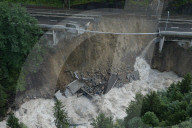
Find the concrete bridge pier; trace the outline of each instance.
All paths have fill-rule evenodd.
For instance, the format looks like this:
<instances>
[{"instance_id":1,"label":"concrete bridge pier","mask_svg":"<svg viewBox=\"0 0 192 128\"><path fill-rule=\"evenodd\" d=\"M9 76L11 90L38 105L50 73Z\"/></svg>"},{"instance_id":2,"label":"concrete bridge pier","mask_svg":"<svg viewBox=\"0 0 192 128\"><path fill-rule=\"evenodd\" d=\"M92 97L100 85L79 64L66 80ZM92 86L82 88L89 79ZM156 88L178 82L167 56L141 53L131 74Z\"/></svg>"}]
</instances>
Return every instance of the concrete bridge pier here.
<instances>
[{"instance_id":1,"label":"concrete bridge pier","mask_svg":"<svg viewBox=\"0 0 192 128\"><path fill-rule=\"evenodd\" d=\"M173 31L159 31L160 42L159 43L159 52L161 53L162 50L165 42L168 41L173 41L177 43L181 46L183 47L185 47L183 46L190 47L192 46L192 32L181 32L177 31L179 32Z\"/></svg>"}]
</instances>

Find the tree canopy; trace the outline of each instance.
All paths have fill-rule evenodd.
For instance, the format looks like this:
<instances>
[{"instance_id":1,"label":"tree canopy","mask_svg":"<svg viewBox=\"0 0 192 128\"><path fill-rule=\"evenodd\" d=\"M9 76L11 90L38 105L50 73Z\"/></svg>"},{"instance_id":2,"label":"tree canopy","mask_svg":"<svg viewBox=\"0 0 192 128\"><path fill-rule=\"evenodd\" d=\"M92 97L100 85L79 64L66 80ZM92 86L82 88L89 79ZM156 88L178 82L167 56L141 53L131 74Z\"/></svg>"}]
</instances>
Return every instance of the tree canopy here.
<instances>
[{"instance_id":1,"label":"tree canopy","mask_svg":"<svg viewBox=\"0 0 192 128\"><path fill-rule=\"evenodd\" d=\"M2 101L0 105L1 109L5 109L7 105L12 103L14 100L14 98L16 91L17 80L20 72L21 67L30 51L34 45L38 40L41 33L41 31L37 25L36 26L37 20L29 15L25 9L18 4L13 4L5 2L0 2L0 84L1 82L0 88L1 93L0 97L1 101ZM0 110L0 117L4 115Z\"/></svg>"},{"instance_id":2,"label":"tree canopy","mask_svg":"<svg viewBox=\"0 0 192 128\"><path fill-rule=\"evenodd\" d=\"M185 75L183 80L176 83L171 84L167 91L163 92L152 92L143 97L138 98L137 95L135 101L131 101L131 106L128 107L127 112L127 117L125 117L125 127L129 127L131 121L132 122L136 120L134 119L137 119L137 123L140 119L146 124L150 126L164 126L162 127L168 126L172 126L180 123L190 118L192 114L192 99L192 77L190 74L186 74L188 75ZM137 107L141 108L140 114L139 111L135 111L131 108L139 108ZM133 114L129 113L133 111ZM143 102L141 103L142 98Z\"/></svg>"}]
</instances>

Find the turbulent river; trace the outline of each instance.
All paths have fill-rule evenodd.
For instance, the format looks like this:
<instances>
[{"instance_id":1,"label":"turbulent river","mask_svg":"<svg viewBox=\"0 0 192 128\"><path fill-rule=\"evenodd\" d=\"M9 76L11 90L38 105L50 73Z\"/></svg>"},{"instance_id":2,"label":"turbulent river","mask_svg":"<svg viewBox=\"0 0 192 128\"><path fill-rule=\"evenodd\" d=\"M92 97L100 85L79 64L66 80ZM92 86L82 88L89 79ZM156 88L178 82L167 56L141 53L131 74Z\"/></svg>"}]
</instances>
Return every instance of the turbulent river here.
<instances>
[{"instance_id":1,"label":"turbulent river","mask_svg":"<svg viewBox=\"0 0 192 128\"><path fill-rule=\"evenodd\" d=\"M96 96L92 101L83 96L78 98L75 96L68 98L62 97L61 101L63 102L70 118L71 123L80 124L85 124L80 127L92 127L89 125L93 118L94 118L101 112L105 113L108 116L112 116L114 120L117 119L123 119L126 115L125 111L129 104L131 100L133 100L136 93L140 93L145 94L152 90L153 91L162 90L167 88L171 83L182 79L177 76L177 75L171 72L160 72L156 70L151 69L150 67L144 59L140 57L137 57L135 62L134 69L139 71L140 75L140 80L131 82L132 83L126 84L120 88L113 88L110 92L105 95L101 96ZM15 112L16 117L30 128L55 128L54 123L53 111L54 101L53 99L38 99L32 100L27 102L23 104L19 110ZM5 128L5 121L0 123L0 128Z\"/></svg>"}]
</instances>

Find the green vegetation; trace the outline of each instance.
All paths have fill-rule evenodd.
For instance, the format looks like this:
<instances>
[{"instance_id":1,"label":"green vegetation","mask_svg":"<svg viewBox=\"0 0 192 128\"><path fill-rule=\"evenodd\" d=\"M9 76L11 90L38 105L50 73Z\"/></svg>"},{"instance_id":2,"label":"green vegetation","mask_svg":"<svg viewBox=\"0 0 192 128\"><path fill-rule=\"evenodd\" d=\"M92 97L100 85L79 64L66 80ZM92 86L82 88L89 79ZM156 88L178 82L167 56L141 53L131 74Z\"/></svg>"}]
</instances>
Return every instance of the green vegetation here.
<instances>
[{"instance_id":1,"label":"green vegetation","mask_svg":"<svg viewBox=\"0 0 192 128\"><path fill-rule=\"evenodd\" d=\"M21 87L17 89L17 82L20 72L22 66L31 49L38 40L41 33L41 31L37 25L36 26L37 20L29 15L24 8L17 4L12 4L5 2L0 2L0 84L1 82L0 89L0 93L1 91L0 98L0 117L6 116L5 115L6 110L10 104L14 101L14 99L16 92L16 87L17 91L21 91L25 90L25 86L19 86Z\"/></svg>"},{"instance_id":2,"label":"green vegetation","mask_svg":"<svg viewBox=\"0 0 192 128\"><path fill-rule=\"evenodd\" d=\"M171 84L167 91L161 92L152 92L145 96L141 95L142 94L137 94L134 101L131 101L131 102L126 111L127 115L124 119L124 120L117 121L117 125L113 125L112 118L107 117L103 114L101 114L96 118L92 124L95 128L109 127L114 128L149 128L153 127L158 128L167 128L165 127L174 128L191 128L192 124L192 77L190 74L186 74L188 75L185 75L183 80L179 82Z\"/></svg>"},{"instance_id":3,"label":"green vegetation","mask_svg":"<svg viewBox=\"0 0 192 128\"><path fill-rule=\"evenodd\" d=\"M120 119L117 119L113 127L114 128L125 128L124 125L124 120Z\"/></svg>"},{"instance_id":4,"label":"green vegetation","mask_svg":"<svg viewBox=\"0 0 192 128\"><path fill-rule=\"evenodd\" d=\"M63 0L1 0L3 1L15 3L17 3L29 5L45 6L54 7L63 7Z\"/></svg>"},{"instance_id":5,"label":"green vegetation","mask_svg":"<svg viewBox=\"0 0 192 128\"><path fill-rule=\"evenodd\" d=\"M161 126L159 127L171 126L175 125L187 120L191 117L192 113L192 76L188 74L187 74L181 82L170 84L172 85L168 88L167 92L158 92L160 93L152 92L142 98L140 95L140 98L136 97L134 102L133 100L127 110L127 116L125 119L125 124L127 128L129 126L130 121L136 118L141 118L144 123L149 125L150 126ZM139 114L138 109L141 108L141 110ZM134 110L131 109L136 108L137 110L132 111ZM141 99L143 99L143 101L141 104Z\"/></svg>"},{"instance_id":6,"label":"green vegetation","mask_svg":"<svg viewBox=\"0 0 192 128\"><path fill-rule=\"evenodd\" d=\"M167 10L172 11L172 13L184 13L182 11L185 7L185 9L188 8L189 8L188 11L189 9L190 11L190 7L192 4L192 0L175 0L171 1L168 5ZM189 13L191 11L187 12Z\"/></svg>"},{"instance_id":7,"label":"green vegetation","mask_svg":"<svg viewBox=\"0 0 192 128\"><path fill-rule=\"evenodd\" d=\"M142 121L146 124L153 127L158 125L159 123L159 119L157 117L154 113L155 112L146 112L142 118Z\"/></svg>"},{"instance_id":8,"label":"green vegetation","mask_svg":"<svg viewBox=\"0 0 192 128\"><path fill-rule=\"evenodd\" d=\"M54 107L54 114L55 120L55 124L57 128L69 128L69 125L67 113L64 109L64 107L60 101L58 100L57 100Z\"/></svg>"},{"instance_id":9,"label":"green vegetation","mask_svg":"<svg viewBox=\"0 0 192 128\"><path fill-rule=\"evenodd\" d=\"M6 111L7 99L7 94L6 94L4 89L0 84L0 113L3 117L4 116L6 115Z\"/></svg>"},{"instance_id":10,"label":"green vegetation","mask_svg":"<svg viewBox=\"0 0 192 128\"><path fill-rule=\"evenodd\" d=\"M93 2L101 3L104 2L112 3L116 1L114 0L71 0L71 5L73 6L74 5L85 4Z\"/></svg>"},{"instance_id":11,"label":"green vegetation","mask_svg":"<svg viewBox=\"0 0 192 128\"><path fill-rule=\"evenodd\" d=\"M11 128L27 128L27 126L22 123L19 123L19 122L18 118L15 117L13 113L11 113L7 121L7 126Z\"/></svg>"},{"instance_id":12,"label":"green vegetation","mask_svg":"<svg viewBox=\"0 0 192 128\"><path fill-rule=\"evenodd\" d=\"M100 114L99 115L96 119L95 118L91 124L94 128L113 128L113 122L111 117L107 117L102 113Z\"/></svg>"},{"instance_id":13,"label":"green vegetation","mask_svg":"<svg viewBox=\"0 0 192 128\"><path fill-rule=\"evenodd\" d=\"M5 0L1 0L4 1L16 3L18 3L26 5L35 5L40 6L55 7L62 8L63 6L67 8L68 8L69 4L69 1L70 1L70 6L85 4L94 2L99 3L105 3L103 2L111 3L118 2L118 0ZM125 0L120 0L123 1Z\"/></svg>"},{"instance_id":14,"label":"green vegetation","mask_svg":"<svg viewBox=\"0 0 192 128\"><path fill-rule=\"evenodd\" d=\"M192 0L175 0L169 4L171 5L177 8L177 7L188 4L192 4Z\"/></svg>"},{"instance_id":15,"label":"green vegetation","mask_svg":"<svg viewBox=\"0 0 192 128\"><path fill-rule=\"evenodd\" d=\"M146 6L150 5L149 4L149 0L135 1L137 0L129 0L129 4L130 6L133 5Z\"/></svg>"}]
</instances>

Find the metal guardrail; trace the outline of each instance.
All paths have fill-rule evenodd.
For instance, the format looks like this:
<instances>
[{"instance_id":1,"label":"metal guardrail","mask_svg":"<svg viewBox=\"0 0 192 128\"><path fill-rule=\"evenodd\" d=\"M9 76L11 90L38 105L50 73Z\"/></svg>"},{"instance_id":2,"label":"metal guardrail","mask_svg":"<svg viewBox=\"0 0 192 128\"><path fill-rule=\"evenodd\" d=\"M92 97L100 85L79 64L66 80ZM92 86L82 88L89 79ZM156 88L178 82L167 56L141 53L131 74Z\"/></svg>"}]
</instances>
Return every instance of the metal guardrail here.
<instances>
[{"instance_id":1,"label":"metal guardrail","mask_svg":"<svg viewBox=\"0 0 192 128\"><path fill-rule=\"evenodd\" d=\"M82 29L73 28L64 26L65 25L52 25L42 24L38 24L38 26L45 30L47 30L62 31L66 29L77 30L87 32L102 34L107 34L122 35L158 35L162 36L175 37L192 38L192 32L187 32L171 31L160 31L156 33L122 33L108 32L94 31Z\"/></svg>"}]
</instances>

